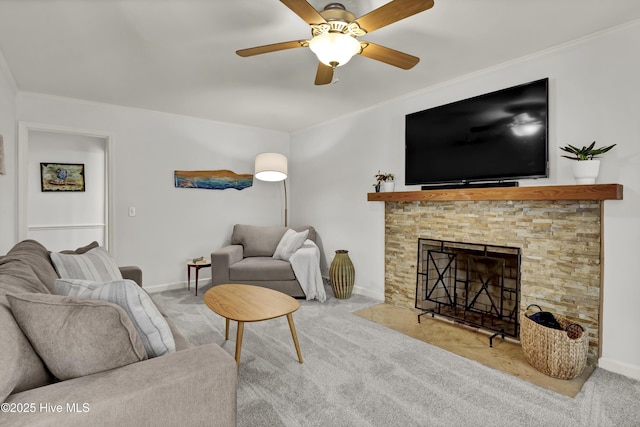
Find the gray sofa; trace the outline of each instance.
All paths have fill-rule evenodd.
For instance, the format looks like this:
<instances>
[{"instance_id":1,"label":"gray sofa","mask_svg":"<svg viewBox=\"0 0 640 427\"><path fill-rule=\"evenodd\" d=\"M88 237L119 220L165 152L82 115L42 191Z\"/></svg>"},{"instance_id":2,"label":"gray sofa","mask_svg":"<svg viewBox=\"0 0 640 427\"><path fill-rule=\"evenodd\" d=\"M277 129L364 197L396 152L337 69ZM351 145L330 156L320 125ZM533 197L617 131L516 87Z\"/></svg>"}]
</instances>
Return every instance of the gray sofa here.
<instances>
[{"instance_id":1,"label":"gray sofa","mask_svg":"<svg viewBox=\"0 0 640 427\"><path fill-rule=\"evenodd\" d=\"M176 352L125 365L121 367L66 380L57 380L51 373L17 323L8 296L13 301L20 296L34 298L33 294L53 294L57 275L46 248L32 239L17 243L5 256L0 257L0 397L3 403L0 415L0 425L5 426L122 426L135 425L236 426L237 367L233 358L216 344L193 347L159 308L160 312L167 320L175 341ZM137 267L121 268L124 278L141 280L141 273Z\"/></svg>"},{"instance_id":2,"label":"gray sofa","mask_svg":"<svg viewBox=\"0 0 640 427\"><path fill-rule=\"evenodd\" d=\"M282 292L296 298L305 298L305 294L300 285L289 262L284 260L273 258L274 253L285 232L290 228L297 232L309 230L308 238L316 243L316 230L311 226L288 227L266 226L256 226L240 224L235 224L229 245L211 253L212 286L228 283L237 283L261 286Z\"/></svg>"}]
</instances>

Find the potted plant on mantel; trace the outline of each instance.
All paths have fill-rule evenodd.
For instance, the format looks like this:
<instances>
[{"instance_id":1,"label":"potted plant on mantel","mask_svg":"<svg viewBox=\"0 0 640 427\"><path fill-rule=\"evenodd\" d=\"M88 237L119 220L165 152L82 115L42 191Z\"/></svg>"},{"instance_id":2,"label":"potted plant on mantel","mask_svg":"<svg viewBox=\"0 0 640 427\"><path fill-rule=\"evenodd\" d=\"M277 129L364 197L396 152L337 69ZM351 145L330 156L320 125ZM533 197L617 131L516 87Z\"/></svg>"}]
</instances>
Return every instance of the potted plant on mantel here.
<instances>
[{"instance_id":1,"label":"potted plant on mantel","mask_svg":"<svg viewBox=\"0 0 640 427\"><path fill-rule=\"evenodd\" d=\"M594 158L609 151L618 144L614 144L606 147L595 148L595 141L588 146L583 146L581 149L571 145L559 148L563 151L572 154L570 155L563 155L562 157L577 161L573 164L572 171L577 184L594 184L599 172L600 160Z\"/></svg>"},{"instance_id":2,"label":"potted plant on mantel","mask_svg":"<svg viewBox=\"0 0 640 427\"><path fill-rule=\"evenodd\" d=\"M383 174L379 170L378 173L374 175L377 183L373 184L376 189L376 192L378 192L382 189L383 192L394 192L395 180L394 182L395 177L394 174L388 173Z\"/></svg>"}]
</instances>

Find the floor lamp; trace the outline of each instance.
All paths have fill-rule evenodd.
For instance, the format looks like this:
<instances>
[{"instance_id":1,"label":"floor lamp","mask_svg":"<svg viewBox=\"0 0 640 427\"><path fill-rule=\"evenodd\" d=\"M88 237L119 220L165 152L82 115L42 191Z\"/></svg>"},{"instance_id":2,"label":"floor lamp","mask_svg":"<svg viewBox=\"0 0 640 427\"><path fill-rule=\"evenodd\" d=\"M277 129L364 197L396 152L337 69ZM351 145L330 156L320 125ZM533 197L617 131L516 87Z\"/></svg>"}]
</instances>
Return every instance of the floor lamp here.
<instances>
[{"instance_id":1,"label":"floor lamp","mask_svg":"<svg viewBox=\"0 0 640 427\"><path fill-rule=\"evenodd\" d=\"M282 181L284 189L284 226L288 226L288 217L286 179L288 174L287 157L278 153L261 153L256 156L255 161L255 178L264 181L275 182Z\"/></svg>"}]
</instances>

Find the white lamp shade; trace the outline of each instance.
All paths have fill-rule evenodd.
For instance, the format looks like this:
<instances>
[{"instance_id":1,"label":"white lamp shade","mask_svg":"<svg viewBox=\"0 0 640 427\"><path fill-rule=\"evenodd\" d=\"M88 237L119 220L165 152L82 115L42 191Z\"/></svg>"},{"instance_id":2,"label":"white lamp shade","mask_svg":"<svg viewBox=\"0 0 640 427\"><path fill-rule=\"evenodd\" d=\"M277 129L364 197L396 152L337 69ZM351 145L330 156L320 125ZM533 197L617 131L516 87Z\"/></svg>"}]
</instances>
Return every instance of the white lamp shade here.
<instances>
[{"instance_id":1,"label":"white lamp shade","mask_svg":"<svg viewBox=\"0 0 640 427\"><path fill-rule=\"evenodd\" d=\"M278 153L261 153L256 156L255 161L255 178L264 181L281 181L286 179L288 174L287 161L287 157Z\"/></svg>"},{"instance_id":2,"label":"white lamp shade","mask_svg":"<svg viewBox=\"0 0 640 427\"><path fill-rule=\"evenodd\" d=\"M318 35L309 41L309 47L316 55L321 62L329 66L341 66L347 63L352 57L361 51L361 44L352 36L340 33L329 32Z\"/></svg>"}]
</instances>

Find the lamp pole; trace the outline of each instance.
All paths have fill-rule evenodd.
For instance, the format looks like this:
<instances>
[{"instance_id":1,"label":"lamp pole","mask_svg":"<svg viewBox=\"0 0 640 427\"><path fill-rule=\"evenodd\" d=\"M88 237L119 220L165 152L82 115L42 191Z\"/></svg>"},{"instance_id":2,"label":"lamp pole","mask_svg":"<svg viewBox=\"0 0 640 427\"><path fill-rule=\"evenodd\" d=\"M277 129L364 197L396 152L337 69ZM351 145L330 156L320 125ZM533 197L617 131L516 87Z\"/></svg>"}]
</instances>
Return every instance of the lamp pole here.
<instances>
[{"instance_id":1,"label":"lamp pole","mask_svg":"<svg viewBox=\"0 0 640 427\"><path fill-rule=\"evenodd\" d=\"M283 182L284 192L284 226L287 227L288 225L288 211L287 194L286 179L281 182Z\"/></svg>"}]
</instances>

